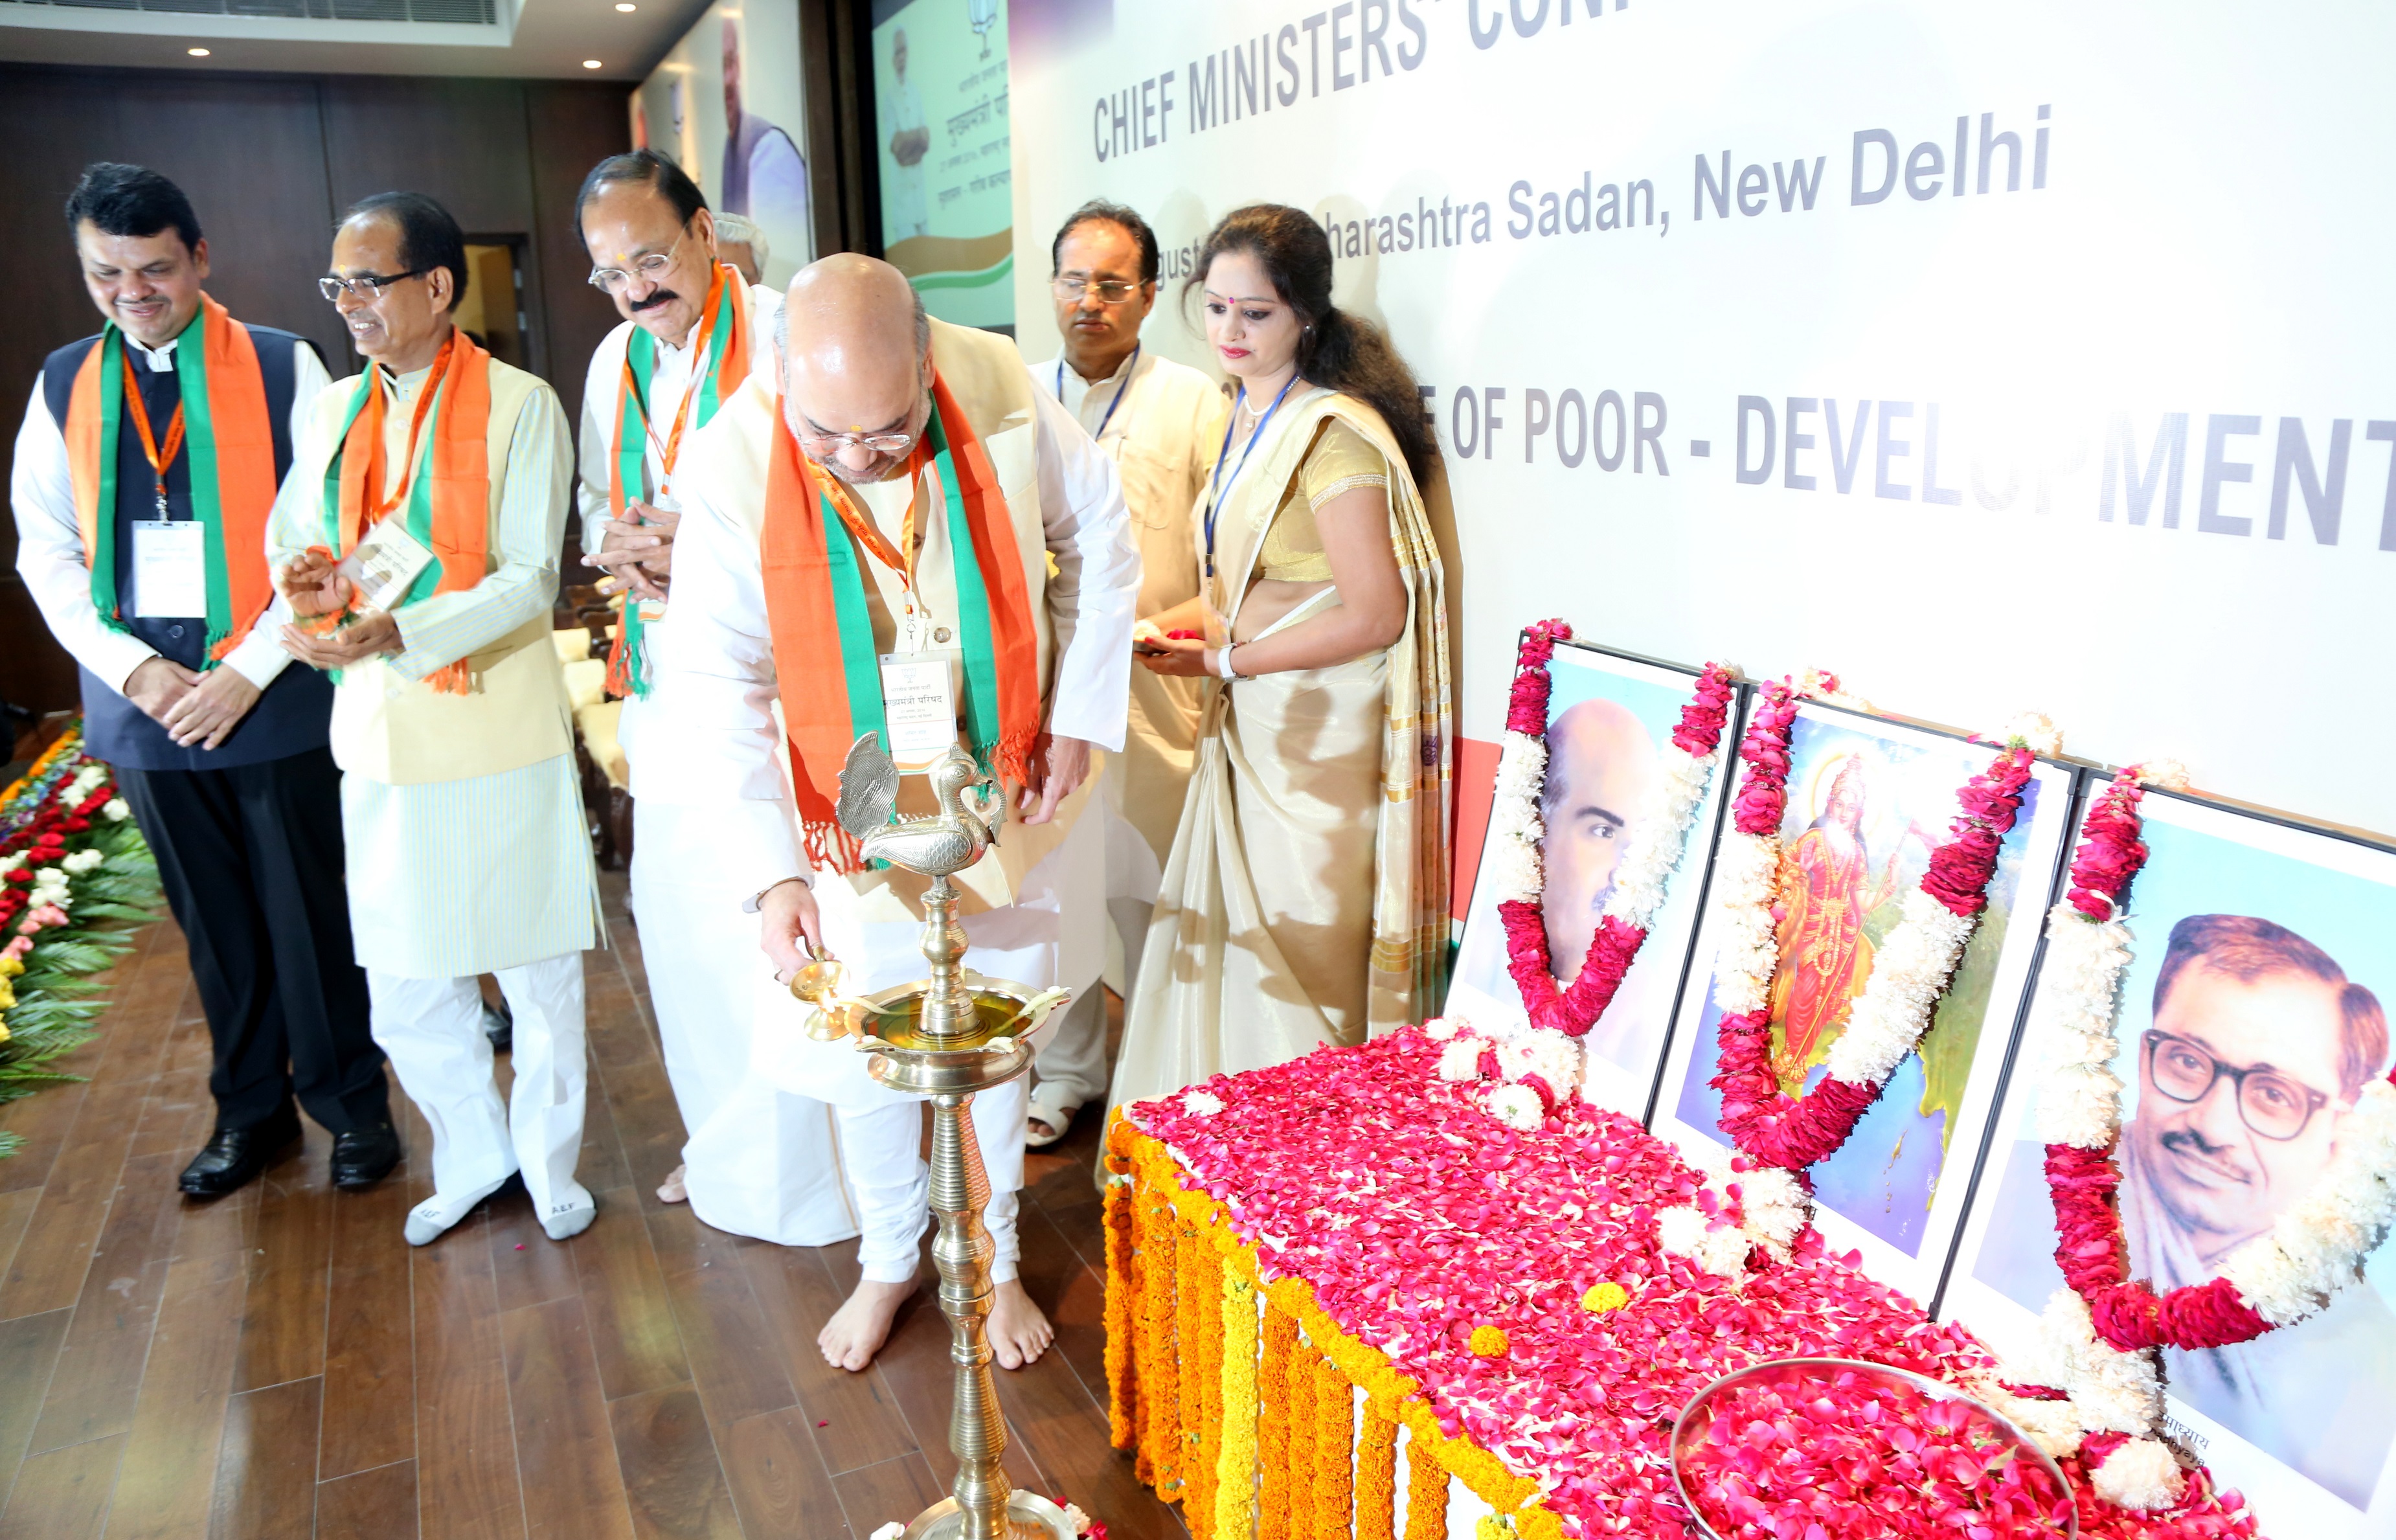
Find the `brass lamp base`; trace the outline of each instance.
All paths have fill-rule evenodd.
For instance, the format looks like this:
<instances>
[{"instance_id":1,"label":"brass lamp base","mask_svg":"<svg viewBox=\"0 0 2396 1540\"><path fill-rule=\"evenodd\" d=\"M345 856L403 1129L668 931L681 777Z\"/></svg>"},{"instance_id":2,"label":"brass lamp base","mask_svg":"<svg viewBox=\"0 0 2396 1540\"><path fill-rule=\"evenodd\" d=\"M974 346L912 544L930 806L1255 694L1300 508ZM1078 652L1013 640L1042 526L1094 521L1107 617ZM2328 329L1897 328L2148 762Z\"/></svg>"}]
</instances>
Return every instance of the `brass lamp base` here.
<instances>
[{"instance_id":1,"label":"brass lamp base","mask_svg":"<svg viewBox=\"0 0 2396 1540\"><path fill-rule=\"evenodd\" d=\"M1009 1494L1004 1540L1075 1540L1063 1510L1047 1498L1018 1490ZM947 1498L922 1512L905 1530L901 1540L957 1540L965 1534L965 1515L954 1498Z\"/></svg>"}]
</instances>

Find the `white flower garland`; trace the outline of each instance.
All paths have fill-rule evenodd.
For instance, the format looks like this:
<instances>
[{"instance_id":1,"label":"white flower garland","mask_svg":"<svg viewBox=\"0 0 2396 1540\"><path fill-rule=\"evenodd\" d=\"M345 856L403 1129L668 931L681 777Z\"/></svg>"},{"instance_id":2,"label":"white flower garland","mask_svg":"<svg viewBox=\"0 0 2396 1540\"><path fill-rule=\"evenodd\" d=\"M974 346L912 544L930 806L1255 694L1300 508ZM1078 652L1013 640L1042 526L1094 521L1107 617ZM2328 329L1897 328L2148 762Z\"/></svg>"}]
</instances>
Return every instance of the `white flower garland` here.
<instances>
[{"instance_id":1,"label":"white flower garland","mask_svg":"<svg viewBox=\"0 0 2396 1540\"><path fill-rule=\"evenodd\" d=\"M1540 902L1545 883L1542 847L1546 830L1539 807L1549 756L1543 738L1510 729L1504 733L1492 810L1492 873L1499 901Z\"/></svg>"},{"instance_id":2,"label":"white flower garland","mask_svg":"<svg viewBox=\"0 0 2396 1540\"><path fill-rule=\"evenodd\" d=\"M1525 1133L1540 1126L1551 1109L1526 1081L1537 1076L1558 1099L1575 1095L1587 1068L1581 1042L1551 1030L1524 1026L1503 1033L1486 1033L1464 1016L1430 1017L1419 1029L1427 1038L1444 1044L1435 1071L1441 1080L1463 1085L1483 1081L1483 1055L1494 1053L1499 1075L1482 1095L1483 1107L1500 1122Z\"/></svg>"}]
</instances>

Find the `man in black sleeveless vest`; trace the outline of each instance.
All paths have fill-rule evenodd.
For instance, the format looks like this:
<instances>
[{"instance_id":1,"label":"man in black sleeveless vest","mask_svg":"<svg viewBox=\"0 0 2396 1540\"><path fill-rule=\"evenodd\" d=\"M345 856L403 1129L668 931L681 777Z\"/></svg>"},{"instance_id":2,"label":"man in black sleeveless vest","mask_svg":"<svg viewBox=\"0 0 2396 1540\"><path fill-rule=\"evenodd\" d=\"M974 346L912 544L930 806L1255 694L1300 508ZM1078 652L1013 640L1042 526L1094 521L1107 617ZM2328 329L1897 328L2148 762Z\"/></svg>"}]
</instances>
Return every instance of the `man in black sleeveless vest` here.
<instances>
[{"instance_id":1,"label":"man in black sleeveless vest","mask_svg":"<svg viewBox=\"0 0 2396 1540\"><path fill-rule=\"evenodd\" d=\"M101 162L87 168L65 208L87 288L109 327L49 355L18 440L11 492L20 535L19 569L54 633L81 664L87 751L112 765L157 861L211 1030L217 1130L180 1178L185 1194L215 1198L246 1184L301 1135L295 1098L334 1135L333 1180L344 1189L370 1186L400 1158L363 974L353 958L342 870L339 777L326 743L333 686L313 668L287 668L275 611L258 615L266 507L289 467L294 427L328 378L313 345L290 333L233 322L203 296L207 249L188 200L171 181L146 168ZM207 411L193 411L185 391L205 392ZM272 467L261 437L243 428L271 430ZM194 465L214 471L194 493Z\"/></svg>"}]
</instances>

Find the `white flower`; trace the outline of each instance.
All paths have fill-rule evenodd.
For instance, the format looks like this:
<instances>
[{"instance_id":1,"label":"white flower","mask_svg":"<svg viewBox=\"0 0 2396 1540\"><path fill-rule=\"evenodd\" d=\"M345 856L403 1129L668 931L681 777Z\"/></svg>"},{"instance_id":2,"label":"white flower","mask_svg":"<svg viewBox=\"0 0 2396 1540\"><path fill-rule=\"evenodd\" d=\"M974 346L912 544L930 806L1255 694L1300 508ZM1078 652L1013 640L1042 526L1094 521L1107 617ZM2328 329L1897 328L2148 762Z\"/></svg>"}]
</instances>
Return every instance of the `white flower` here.
<instances>
[{"instance_id":1,"label":"white flower","mask_svg":"<svg viewBox=\"0 0 2396 1540\"><path fill-rule=\"evenodd\" d=\"M1544 1121L1545 1110L1539 1095L1527 1086L1512 1083L1496 1085L1486 1094L1485 1104L1491 1114L1503 1123L1519 1131L1529 1132L1538 1129Z\"/></svg>"},{"instance_id":2,"label":"white flower","mask_svg":"<svg viewBox=\"0 0 2396 1540\"><path fill-rule=\"evenodd\" d=\"M1202 1090L1191 1090L1184 1095L1182 1105L1185 1112L1197 1116L1212 1116L1224 1110L1226 1105L1219 1097Z\"/></svg>"},{"instance_id":3,"label":"white flower","mask_svg":"<svg viewBox=\"0 0 2396 1540\"><path fill-rule=\"evenodd\" d=\"M2187 791L2192 784L2189 769L2183 763L2174 759L2162 759L2147 762L2136 767L2138 781L2144 785L2168 790Z\"/></svg>"},{"instance_id":4,"label":"white flower","mask_svg":"<svg viewBox=\"0 0 2396 1540\"><path fill-rule=\"evenodd\" d=\"M1765 1004L1777 959L1777 943L1770 910L1780 854L1777 837L1748 835L1735 830L1726 835L1717 857L1715 881L1721 896L1717 905L1721 934L1717 953L1715 997L1724 1012L1736 1014L1759 1010Z\"/></svg>"},{"instance_id":5,"label":"white flower","mask_svg":"<svg viewBox=\"0 0 2396 1540\"><path fill-rule=\"evenodd\" d=\"M1581 1043L1553 1029L1532 1028L1500 1040L1496 1043L1501 1076L1509 1082L1519 1082L1535 1075L1544 1080L1557 1096L1567 1095L1578 1082L1581 1068Z\"/></svg>"},{"instance_id":6,"label":"white flower","mask_svg":"<svg viewBox=\"0 0 2396 1540\"><path fill-rule=\"evenodd\" d=\"M100 865L105 858L104 853L97 849L87 849L67 856L60 864L70 874L79 874L88 871Z\"/></svg>"},{"instance_id":7,"label":"white flower","mask_svg":"<svg viewBox=\"0 0 2396 1540\"><path fill-rule=\"evenodd\" d=\"M1065 1517L1068 1527L1074 1535L1085 1534L1093 1525L1089 1515L1075 1505L1068 1504L1065 1507Z\"/></svg>"},{"instance_id":8,"label":"white flower","mask_svg":"<svg viewBox=\"0 0 2396 1540\"><path fill-rule=\"evenodd\" d=\"M1664 1210L1657 1216L1657 1238L1659 1248L1672 1255L1695 1257L1710 1226L1708 1216L1694 1207L1682 1206Z\"/></svg>"},{"instance_id":9,"label":"white flower","mask_svg":"<svg viewBox=\"0 0 2396 1540\"><path fill-rule=\"evenodd\" d=\"M1903 920L1879 949L1865 991L1853 1007L1848 1026L1828 1055L1829 1076L1849 1083L1879 1085L1914 1047L1927 1029L1977 916L1958 916L1917 886L1906 893Z\"/></svg>"},{"instance_id":10,"label":"white flower","mask_svg":"<svg viewBox=\"0 0 2396 1540\"><path fill-rule=\"evenodd\" d=\"M1444 1042L1454 1038L1460 1029L1470 1026L1465 1018L1440 1016L1429 1018L1420 1024L1420 1030L1424 1036L1433 1041Z\"/></svg>"},{"instance_id":11,"label":"white flower","mask_svg":"<svg viewBox=\"0 0 2396 1540\"><path fill-rule=\"evenodd\" d=\"M28 858L27 853L20 852L0 858L0 876L22 867Z\"/></svg>"},{"instance_id":12,"label":"white flower","mask_svg":"<svg viewBox=\"0 0 2396 1540\"><path fill-rule=\"evenodd\" d=\"M1666 896L1668 881L1685 853L1688 832L1720 757L1719 750L1699 759L1669 742L1657 752L1660 771L1632 821L1630 835L1613 875L1614 886L1603 913L1644 931L1649 928Z\"/></svg>"},{"instance_id":13,"label":"white flower","mask_svg":"<svg viewBox=\"0 0 2396 1540\"><path fill-rule=\"evenodd\" d=\"M2118 1507L2137 1510L2150 1510L2176 1505L2184 1494L2185 1479L2170 1449L2153 1438L2138 1437L2119 1447L2091 1472L2091 1483L2097 1495Z\"/></svg>"},{"instance_id":14,"label":"white flower","mask_svg":"<svg viewBox=\"0 0 2396 1540\"><path fill-rule=\"evenodd\" d=\"M1447 1082L1461 1082L1478 1080L1480 1076L1479 1063L1482 1053L1489 1045L1482 1039L1459 1037L1449 1042L1442 1053L1438 1067L1440 1079Z\"/></svg>"},{"instance_id":15,"label":"white flower","mask_svg":"<svg viewBox=\"0 0 2396 1540\"><path fill-rule=\"evenodd\" d=\"M873 1532L869 1540L900 1540L905 1532L905 1524L894 1521L882 1526Z\"/></svg>"},{"instance_id":16,"label":"white flower","mask_svg":"<svg viewBox=\"0 0 2396 1540\"><path fill-rule=\"evenodd\" d=\"M115 797L103 805L101 813L104 817L113 822L121 822L130 816L129 805L123 797Z\"/></svg>"},{"instance_id":17,"label":"white flower","mask_svg":"<svg viewBox=\"0 0 2396 1540\"><path fill-rule=\"evenodd\" d=\"M1998 736L1999 740L2004 742L2020 741L2034 754L2050 758L2059 757L2064 750L2062 730L2048 717L2042 713L2023 712L2011 719Z\"/></svg>"}]
</instances>

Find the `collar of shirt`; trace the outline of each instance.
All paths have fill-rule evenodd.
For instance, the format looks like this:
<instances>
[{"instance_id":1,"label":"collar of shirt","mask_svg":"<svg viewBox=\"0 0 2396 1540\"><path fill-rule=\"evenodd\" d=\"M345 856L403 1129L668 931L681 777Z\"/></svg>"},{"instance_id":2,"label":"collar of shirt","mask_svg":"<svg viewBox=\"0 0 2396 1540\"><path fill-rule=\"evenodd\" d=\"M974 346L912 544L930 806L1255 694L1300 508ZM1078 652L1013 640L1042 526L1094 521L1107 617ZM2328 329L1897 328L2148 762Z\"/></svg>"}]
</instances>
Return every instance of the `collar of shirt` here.
<instances>
[{"instance_id":1,"label":"collar of shirt","mask_svg":"<svg viewBox=\"0 0 2396 1540\"><path fill-rule=\"evenodd\" d=\"M1144 350L1135 348L1110 376L1095 382L1085 380L1061 353L1051 373L1051 384L1062 378L1060 403L1080 420L1086 431L1096 434L1103 421L1110 403L1121 392L1127 392L1131 384L1131 370L1144 356Z\"/></svg>"},{"instance_id":2,"label":"collar of shirt","mask_svg":"<svg viewBox=\"0 0 2396 1540\"><path fill-rule=\"evenodd\" d=\"M124 340L127 348L140 354L152 373L162 374L174 372L174 352L180 340L180 334L153 350L126 333Z\"/></svg>"}]
</instances>

